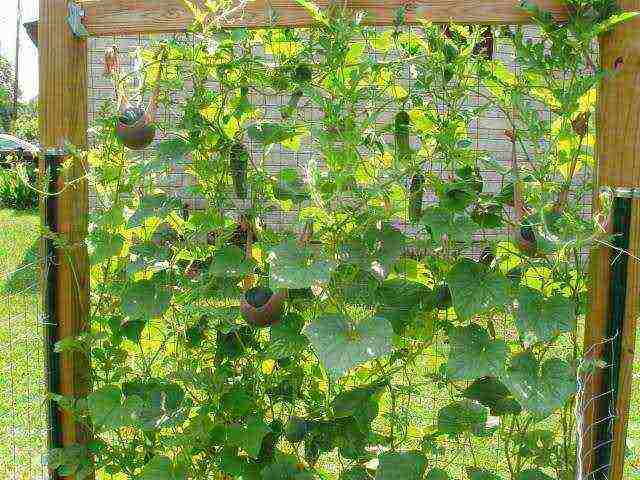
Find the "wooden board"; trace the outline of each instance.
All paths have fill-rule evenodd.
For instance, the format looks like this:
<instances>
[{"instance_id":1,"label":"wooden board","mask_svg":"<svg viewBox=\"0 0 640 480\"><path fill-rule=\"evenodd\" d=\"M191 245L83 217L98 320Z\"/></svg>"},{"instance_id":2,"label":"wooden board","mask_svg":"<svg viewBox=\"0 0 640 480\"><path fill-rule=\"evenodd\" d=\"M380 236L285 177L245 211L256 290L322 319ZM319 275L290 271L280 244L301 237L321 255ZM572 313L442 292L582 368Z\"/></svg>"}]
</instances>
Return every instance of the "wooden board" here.
<instances>
[{"instance_id":1,"label":"wooden board","mask_svg":"<svg viewBox=\"0 0 640 480\"><path fill-rule=\"evenodd\" d=\"M386 25L393 24L397 9L403 6L407 9L407 20L414 23L417 18L424 18L440 23L452 22L486 24L521 24L530 22L529 17L523 9L519 8L519 0L393 0L389 1L371 0L352 0L347 4L355 11L367 11L367 23L374 25ZM85 25L93 36L129 35L142 33L185 32L192 20L191 13L182 0L82 0L82 5L86 12ZM272 26L304 26L313 22L307 11L292 0L256 0L247 4L243 15L229 26L265 27ZM549 11L559 20L566 19L566 12L560 0L534 0L532 2L544 10ZM317 2L320 7L328 5L327 0Z\"/></svg>"},{"instance_id":2,"label":"wooden board","mask_svg":"<svg viewBox=\"0 0 640 480\"><path fill-rule=\"evenodd\" d=\"M640 20L636 19L621 26L600 40L601 62L605 68L613 69L616 64L620 67L616 75L603 81L599 90L597 124L597 150L598 162L596 187L640 187L640 97L636 94L640 88ZM633 203L630 238L630 253L637 258L629 258L627 281L627 300L622 338L622 361L620 366L619 385L611 463L610 480L623 480L625 443L632 381L636 321L639 313L640 285L640 263L637 259L640 254L640 200ZM611 251L603 246L592 253L591 306L585 329L585 350L591 349L593 358L601 357L603 348L597 346L606 336L609 307L609 292ZM594 469L592 452L595 440L594 435L587 435L583 465L586 474ZM586 424L590 425L608 409L595 399L586 413ZM598 374L585 393L586 398L597 399L602 392L603 376ZM623 9L633 11L640 10L640 0L626 0L619 3Z\"/></svg>"},{"instance_id":3,"label":"wooden board","mask_svg":"<svg viewBox=\"0 0 640 480\"><path fill-rule=\"evenodd\" d=\"M42 150L62 147L67 140L81 148L87 145L87 51L86 42L73 37L66 21L67 13L67 0L40 0L39 47L40 86L39 91L39 115ZM57 228L57 235L67 246L55 248L55 274L51 280L55 284L51 290L46 290L44 294L52 293L53 298L49 304L54 306L49 313L49 321L54 324L53 340L74 337L88 329L89 307L89 272L87 250L85 242L88 215L88 191L83 166L75 161L59 178L54 188L61 193L55 197L57 208L53 228ZM59 370L49 372L56 376L54 384L59 387L57 393L74 398L80 398L86 395L89 388L90 366L86 355L76 352L65 352L58 355ZM58 422L59 430L56 441L64 446L87 441L87 433L66 411L54 410L53 415ZM73 181L73 188L64 188ZM45 164L41 158L41 173Z\"/></svg>"}]
</instances>

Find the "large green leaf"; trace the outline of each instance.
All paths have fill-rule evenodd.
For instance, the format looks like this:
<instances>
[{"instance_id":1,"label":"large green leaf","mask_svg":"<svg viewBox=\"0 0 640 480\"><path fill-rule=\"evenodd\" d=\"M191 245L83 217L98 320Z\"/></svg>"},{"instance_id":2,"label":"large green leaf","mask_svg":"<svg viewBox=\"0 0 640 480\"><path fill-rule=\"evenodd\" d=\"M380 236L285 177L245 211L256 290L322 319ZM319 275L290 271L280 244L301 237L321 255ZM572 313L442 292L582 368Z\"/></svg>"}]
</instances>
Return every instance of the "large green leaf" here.
<instances>
[{"instance_id":1,"label":"large green leaf","mask_svg":"<svg viewBox=\"0 0 640 480\"><path fill-rule=\"evenodd\" d=\"M337 418L355 417L360 413L367 410L372 402L377 403L376 395L381 391L384 385L368 385L343 392L338 395L333 401L331 405L333 409L334 415Z\"/></svg>"},{"instance_id":2,"label":"large green leaf","mask_svg":"<svg viewBox=\"0 0 640 480\"><path fill-rule=\"evenodd\" d=\"M299 203L309 199L310 197L306 190L306 185L299 175L297 169L287 168L279 171L277 183L274 188L274 196L281 201L290 200L295 203Z\"/></svg>"},{"instance_id":3,"label":"large green leaf","mask_svg":"<svg viewBox=\"0 0 640 480\"><path fill-rule=\"evenodd\" d=\"M51 470L55 470L58 475L67 477L72 476L78 480L83 480L93 475L94 471L93 464L86 446L77 444L71 444L63 448L54 448L49 450L46 456L46 464Z\"/></svg>"},{"instance_id":4,"label":"large green leaf","mask_svg":"<svg viewBox=\"0 0 640 480\"><path fill-rule=\"evenodd\" d=\"M530 351L525 351L513 357L510 366L506 372L503 381L521 405L527 410L537 415L545 417L564 405L567 400L576 390L575 371L564 361L557 358L551 358L545 361L541 367Z\"/></svg>"},{"instance_id":5,"label":"large green leaf","mask_svg":"<svg viewBox=\"0 0 640 480\"><path fill-rule=\"evenodd\" d=\"M248 274L254 267L253 262L246 259L243 251L238 246L228 246L214 252L212 260L210 265L209 272L212 276L219 277L239 277Z\"/></svg>"},{"instance_id":6,"label":"large green leaf","mask_svg":"<svg viewBox=\"0 0 640 480\"><path fill-rule=\"evenodd\" d=\"M467 432L478 433L483 431L488 417L486 408L478 403L470 400L460 400L441 408L438 412L437 424L439 432L450 435L456 435Z\"/></svg>"},{"instance_id":7,"label":"large green leaf","mask_svg":"<svg viewBox=\"0 0 640 480\"><path fill-rule=\"evenodd\" d=\"M540 292L524 286L520 291L518 298L518 310L516 321L518 329L523 340L527 342L532 342L536 341L547 342L551 340L559 334L573 331L576 325L575 306L571 300L561 295L555 295L546 299Z\"/></svg>"},{"instance_id":8,"label":"large green leaf","mask_svg":"<svg viewBox=\"0 0 640 480\"><path fill-rule=\"evenodd\" d=\"M87 237L87 241L90 253L92 265L98 264L106 259L117 255L121 252L124 245L124 238L119 234L113 234L101 229L96 229Z\"/></svg>"},{"instance_id":9,"label":"large green leaf","mask_svg":"<svg viewBox=\"0 0 640 480\"><path fill-rule=\"evenodd\" d=\"M123 312L132 319L160 317L165 313L169 306L172 297L171 292L164 288L152 279L145 279L134 283L124 292L121 298L121 307Z\"/></svg>"},{"instance_id":10,"label":"large green leaf","mask_svg":"<svg viewBox=\"0 0 640 480\"><path fill-rule=\"evenodd\" d=\"M251 124L247 129L247 133L252 140L260 142L266 145L281 142L294 137L297 132L296 128L292 126L280 123L266 122Z\"/></svg>"},{"instance_id":11,"label":"large green leaf","mask_svg":"<svg viewBox=\"0 0 640 480\"><path fill-rule=\"evenodd\" d=\"M471 241L473 235L480 227L475 223L465 214L456 214L449 210L438 206L432 206L425 209L420 221L428 227L434 240L440 241L445 234L449 240L462 242L463 241Z\"/></svg>"},{"instance_id":12,"label":"large green leaf","mask_svg":"<svg viewBox=\"0 0 640 480\"><path fill-rule=\"evenodd\" d=\"M498 375L504 370L509 350L506 343L501 340L492 340L487 332L475 323L465 327L453 328L449 334L451 349L449 356L447 367L448 376L453 380L470 380L489 375Z\"/></svg>"},{"instance_id":13,"label":"large green leaf","mask_svg":"<svg viewBox=\"0 0 640 480\"><path fill-rule=\"evenodd\" d=\"M376 474L375 480L417 480L421 479L426 466L426 460L424 456L418 452L396 452L392 453L384 453L379 456L379 465Z\"/></svg>"},{"instance_id":14,"label":"large green leaf","mask_svg":"<svg viewBox=\"0 0 640 480\"><path fill-rule=\"evenodd\" d=\"M295 456L276 451L275 457L275 461L261 470L261 480L314 480L315 477L309 472L301 470L298 460Z\"/></svg>"},{"instance_id":15,"label":"large green leaf","mask_svg":"<svg viewBox=\"0 0 640 480\"><path fill-rule=\"evenodd\" d=\"M226 433L227 443L238 447L254 458L258 457L262 441L266 434L270 432L269 428L261 419L255 418L250 418L246 424L237 424L229 426Z\"/></svg>"},{"instance_id":16,"label":"large green leaf","mask_svg":"<svg viewBox=\"0 0 640 480\"><path fill-rule=\"evenodd\" d=\"M346 316L338 314L328 314L320 317L307 326L304 332L310 340L321 361L332 376L339 377L343 375L350 369L360 364L387 354L391 352L393 331L391 325L385 318L377 316L366 319L356 323L351 322Z\"/></svg>"},{"instance_id":17,"label":"large green leaf","mask_svg":"<svg viewBox=\"0 0 640 480\"><path fill-rule=\"evenodd\" d=\"M517 480L553 480L552 478L543 472L539 469L528 469L523 471L517 476Z\"/></svg>"},{"instance_id":18,"label":"large green leaf","mask_svg":"<svg viewBox=\"0 0 640 480\"><path fill-rule=\"evenodd\" d=\"M184 480L187 478L185 472L182 468L176 467L168 457L162 456L155 456L146 464L137 478L140 480Z\"/></svg>"},{"instance_id":19,"label":"large green leaf","mask_svg":"<svg viewBox=\"0 0 640 480\"><path fill-rule=\"evenodd\" d=\"M518 454L523 458L530 458L536 466L544 466L551 465L556 451L553 447L555 437L558 432L542 429L533 429L516 436L514 444L518 449Z\"/></svg>"},{"instance_id":20,"label":"large green leaf","mask_svg":"<svg viewBox=\"0 0 640 480\"><path fill-rule=\"evenodd\" d=\"M136 397L127 398L123 403L121 389L115 386L105 386L91 393L87 398L87 406L93 423L97 427L103 430L110 430L132 425L136 424L136 415L142 406L142 402L140 398Z\"/></svg>"},{"instance_id":21,"label":"large green leaf","mask_svg":"<svg viewBox=\"0 0 640 480\"><path fill-rule=\"evenodd\" d=\"M291 288L298 289L310 287L315 284L328 282L334 265L325 255L309 247L302 246L294 240L290 240L274 247L269 254L271 284L273 288Z\"/></svg>"},{"instance_id":22,"label":"large green leaf","mask_svg":"<svg viewBox=\"0 0 640 480\"><path fill-rule=\"evenodd\" d=\"M423 284L401 278L392 278L381 283L377 290L377 295L379 300L385 308L396 309L410 310L424 301L430 300L431 290Z\"/></svg>"},{"instance_id":23,"label":"large green leaf","mask_svg":"<svg viewBox=\"0 0 640 480\"><path fill-rule=\"evenodd\" d=\"M137 227L143 225L147 219L154 218L163 219L171 212L179 208L179 204L177 200L169 197L163 194L155 194L142 197L137 209L129 219L127 225L130 228Z\"/></svg>"},{"instance_id":24,"label":"large green leaf","mask_svg":"<svg viewBox=\"0 0 640 480\"><path fill-rule=\"evenodd\" d=\"M370 480L370 477L367 472L363 467L355 467L343 472L340 476L338 480Z\"/></svg>"},{"instance_id":25,"label":"large green leaf","mask_svg":"<svg viewBox=\"0 0 640 480\"><path fill-rule=\"evenodd\" d=\"M391 322L395 333L402 334L407 326L412 323L413 318L420 309L420 305L431 304L433 301L433 292L423 284L400 278L393 278L387 280L380 284L376 292L376 298L380 303L377 311Z\"/></svg>"},{"instance_id":26,"label":"large green leaf","mask_svg":"<svg viewBox=\"0 0 640 480\"><path fill-rule=\"evenodd\" d=\"M224 447L215 457L216 466L220 470L233 478L237 478L242 480L257 479L261 478L258 471L251 472L253 466L257 471L257 465L253 465L249 463L249 459L243 454L239 453L237 448L229 445Z\"/></svg>"},{"instance_id":27,"label":"large green leaf","mask_svg":"<svg viewBox=\"0 0 640 480\"><path fill-rule=\"evenodd\" d=\"M503 307L511 303L510 286L508 280L497 272L489 270L486 266L468 259L464 259L457 263L448 274L447 282L451 290L455 311L460 318L468 318L481 314L498 307Z\"/></svg>"},{"instance_id":28,"label":"large green leaf","mask_svg":"<svg viewBox=\"0 0 640 480\"><path fill-rule=\"evenodd\" d=\"M502 480L502 478L492 472L488 470L472 468L467 468L467 473L470 480Z\"/></svg>"},{"instance_id":29,"label":"large green leaf","mask_svg":"<svg viewBox=\"0 0 640 480\"><path fill-rule=\"evenodd\" d=\"M131 399L141 399L142 405L136 416L139 426L145 430L155 430L179 424L184 420L191 404L189 398L185 399L185 392L178 384L156 379L148 379L141 380L135 380L123 383L122 390L127 402Z\"/></svg>"},{"instance_id":30,"label":"large green leaf","mask_svg":"<svg viewBox=\"0 0 640 480\"><path fill-rule=\"evenodd\" d=\"M426 480L450 480L450 478L446 470L438 468L433 468L426 474L425 479Z\"/></svg>"},{"instance_id":31,"label":"large green leaf","mask_svg":"<svg viewBox=\"0 0 640 480\"><path fill-rule=\"evenodd\" d=\"M279 359L290 357L303 350L308 346L309 342L307 338L299 332L296 326L286 323L286 316L284 321L277 325L271 327L271 335L267 350L267 354L274 358Z\"/></svg>"},{"instance_id":32,"label":"large green leaf","mask_svg":"<svg viewBox=\"0 0 640 480\"><path fill-rule=\"evenodd\" d=\"M491 376L476 379L463 393L463 397L476 401L489 408L492 415L519 414L522 408L505 385L496 378Z\"/></svg>"},{"instance_id":33,"label":"large green leaf","mask_svg":"<svg viewBox=\"0 0 640 480\"><path fill-rule=\"evenodd\" d=\"M369 269L380 278L386 278L392 267L404 251L407 241L406 236L399 230L391 225L385 223L381 225L372 226L363 232L362 239L362 243L366 248L369 256L366 268Z\"/></svg>"}]
</instances>

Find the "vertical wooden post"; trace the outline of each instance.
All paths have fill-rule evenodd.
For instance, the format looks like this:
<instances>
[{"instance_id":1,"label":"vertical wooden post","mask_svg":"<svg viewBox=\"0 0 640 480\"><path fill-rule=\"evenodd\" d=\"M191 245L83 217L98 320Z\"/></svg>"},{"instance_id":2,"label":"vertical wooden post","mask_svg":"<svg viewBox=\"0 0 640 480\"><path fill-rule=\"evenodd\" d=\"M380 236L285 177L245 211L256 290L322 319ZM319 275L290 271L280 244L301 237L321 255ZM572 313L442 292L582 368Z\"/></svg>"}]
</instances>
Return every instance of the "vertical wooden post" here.
<instances>
[{"instance_id":1,"label":"vertical wooden post","mask_svg":"<svg viewBox=\"0 0 640 480\"><path fill-rule=\"evenodd\" d=\"M600 54L603 67L616 70L616 75L603 81L599 93L597 123L597 154L598 158L597 187L628 188L640 188L640 79L640 20L636 19L617 28L613 32L602 37L600 41ZM637 259L640 254L640 201L634 198L632 205L629 251L632 256L628 262L626 299L623 329L619 334L621 356L617 368L617 384L610 463L608 474L609 480L619 480L623 478L625 444L632 380L636 324L640 305L640 263ZM611 348L610 344L600 344L607 336L607 321L611 310L610 299L610 281L611 263L617 253L608 248L600 248L593 253L591 260L592 283L590 312L587 318L585 333L585 346L593 358L602 358L606 348ZM609 398L601 396L607 389L604 372L600 372L589 385L584 398L593 400L586 413L585 424L592 427L585 439L584 452L588 454L583 463L585 478L604 478L600 475L587 476L599 467L593 450L598 448L597 441L598 427L593 424L606 416ZM622 0L619 5L626 11L640 11L640 0Z\"/></svg>"},{"instance_id":2,"label":"vertical wooden post","mask_svg":"<svg viewBox=\"0 0 640 480\"><path fill-rule=\"evenodd\" d=\"M67 22L68 11L67 0L40 0L39 43L39 66L40 70L39 117L42 149L59 162L65 160L65 156L56 156L68 141L79 147L85 147L87 142L87 41L75 38ZM55 264L50 280L52 287L48 296L52 309L49 320L54 338L59 339L76 336L88 328L89 284L88 258L84 241L87 230L88 192L83 166L77 161L69 167L60 168L55 188L58 193L55 198L55 225L50 226L54 231L56 239L53 257ZM81 354L64 352L54 359L59 371L50 371L54 376L52 384L57 385L59 394L76 398L85 396L88 390L90 369L88 359ZM53 407L51 420L59 433L50 440L60 444L51 447L58 447L87 441L85 433L68 414ZM41 172L46 167L42 159Z\"/></svg>"}]
</instances>

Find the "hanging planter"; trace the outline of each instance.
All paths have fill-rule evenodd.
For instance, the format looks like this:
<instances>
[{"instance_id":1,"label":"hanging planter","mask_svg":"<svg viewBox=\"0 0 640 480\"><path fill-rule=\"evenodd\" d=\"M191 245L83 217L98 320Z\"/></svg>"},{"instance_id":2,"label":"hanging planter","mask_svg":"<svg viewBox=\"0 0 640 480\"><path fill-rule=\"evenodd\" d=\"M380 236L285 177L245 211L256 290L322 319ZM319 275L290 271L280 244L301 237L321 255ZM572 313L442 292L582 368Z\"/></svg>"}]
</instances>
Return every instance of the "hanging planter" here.
<instances>
[{"instance_id":1,"label":"hanging planter","mask_svg":"<svg viewBox=\"0 0 640 480\"><path fill-rule=\"evenodd\" d=\"M276 324L281 320L284 302L287 296L286 290L280 290L274 293L269 287L253 287L246 292L240 306L241 313L244 319L250 324L257 327L264 327Z\"/></svg>"},{"instance_id":2,"label":"hanging planter","mask_svg":"<svg viewBox=\"0 0 640 480\"><path fill-rule=\"evenodd\" d=\"M140 108L129 106L120 116L116 128L116 134L119 140L127 147L133 150L142 150L148 147L154 141L156 134L156 127L154 121L155 112L151 115Z\"/></svg>"},{"instance_id":3,"label":"hanging planter","mask_svg":"<svg viewBox=\"0 0 640 480\"><path fill-rule=\"evenodd\" d=\"M116 136L125 146L133 150L142 150L148 147L154 141L156 134L156 127L155 123L158 106L158 99L160 92L160 80L162 76L162 63L165 58L165 51L161 48L160 57L160 64L157 75L155 87L148 105L146 109L138 105L134 105L122 90L120 81L121 75L119 57L117 48L115 46L105 54L105 67L107 75L112 79L118 105L119 116L116 127ZM141 89L145 81L141 81Z\"/></svg>"}]
</instances>

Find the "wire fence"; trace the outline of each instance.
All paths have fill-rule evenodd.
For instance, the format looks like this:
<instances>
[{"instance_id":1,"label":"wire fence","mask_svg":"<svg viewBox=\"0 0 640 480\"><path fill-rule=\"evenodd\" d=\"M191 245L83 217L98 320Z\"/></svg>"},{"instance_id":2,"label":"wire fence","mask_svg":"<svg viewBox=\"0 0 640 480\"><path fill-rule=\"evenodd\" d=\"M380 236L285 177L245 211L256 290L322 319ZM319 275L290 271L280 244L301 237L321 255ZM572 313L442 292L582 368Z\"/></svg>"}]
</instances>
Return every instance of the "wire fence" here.
<instances>
[{"instance_id":1,"label":"wire fence","mask_svg":"<svg viewBox=\"0 0 640 480\"><path fill-rule=\"evenodd\" d=\"M45 403L45 382L43 354L44 350L42 312L40 303L39 274L41 266L39 252L39 218L36 212L7 210L0 209L0 478L11 480L33 480L47 478L47 471L43 464L43 456L46 450L47 422Z\"/></svg>"}]
</instances>

